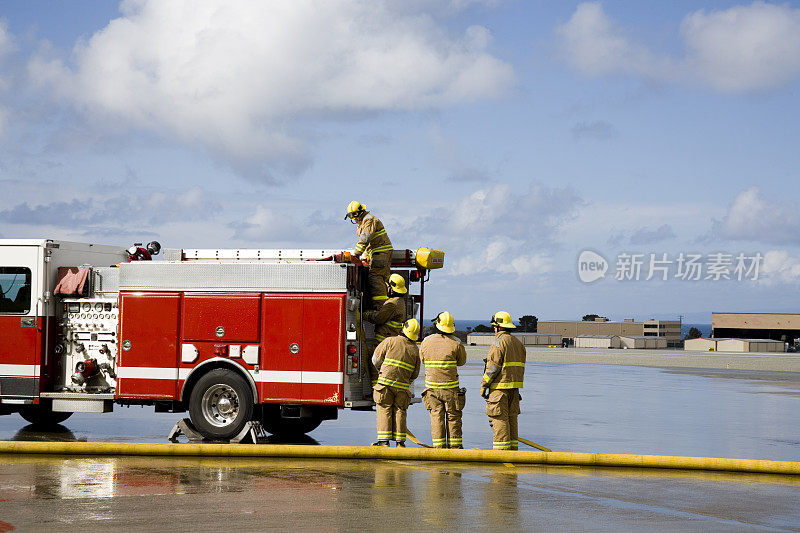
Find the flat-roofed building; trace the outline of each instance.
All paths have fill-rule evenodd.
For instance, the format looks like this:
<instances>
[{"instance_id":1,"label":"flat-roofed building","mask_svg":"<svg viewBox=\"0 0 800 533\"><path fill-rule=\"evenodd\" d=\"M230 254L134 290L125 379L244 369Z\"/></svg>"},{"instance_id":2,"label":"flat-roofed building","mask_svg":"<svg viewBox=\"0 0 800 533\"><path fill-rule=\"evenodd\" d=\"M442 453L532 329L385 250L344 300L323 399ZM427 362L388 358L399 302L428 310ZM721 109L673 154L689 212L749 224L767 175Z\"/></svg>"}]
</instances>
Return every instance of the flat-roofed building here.
<instances>
[{"instance_id":1,"label":"flat-roofed building","mask_svg":"<svg viewBox=\"0 0 800 533\"><path fill-rule=\"evenodd\" d=\"M687 339L684 343L684 350L714 351L727 352L785 352L785 343L780 341L765 339L727 338L698 338L696 339Z\"/></svg>"},{"instance_id":2,"label":"flat-roofed building","mask_svg":"<svg viewBox=\"0 0 800 533\"><path fill-rule=\"evenodd\" d=\"M617 335L590 334L588 335L580 335L574 338L575 348L620 348L620 337Z\"/></svg>"},{"instance_id":3,"label":"flat-roofed building","mask_svg":"<svg viewBox=\"0 0 800 533\"><path fill-rule=\"evenodd\" d=\"M748 352L785 352L785 345L783 341L759 339L726 338L728 339L718 339L717 344L717 351Z\"/></svg>"},{"instance_id":4,"label":"flat-roofed building","mask_svg":"<svg viewBox=\"0 0 800 533\"><path fill-rule=\"evenodd\" d=\"M800 339L800 314L780 313L731 313L713 312L712 317L712 336L716 338L723 338L767 339L783 341L793 344L796 339Z\"/></svg>"},{"instance_id":5,"label":"flat-roofed building","mask_svg":"<svg viewBox=\"0 0 800 533\"><path fill-rule=\"evenodd\" d=\"M522 332L516 333L511 333L520 340L525 346L560 346L562 341L561 336L552 334L542 333ZM495 337L493 333L469 333L467 336L467 344L478 346L490 346L493 342Z\"/></svg>"},{"instance_id":6,"label":"flat-roofed building","mask_svg":"<svg viewBox=\"0 0 800 533\"><path fill-rule=\"evenodd\" d=\"M556 334L560 335L565 339L573 340L580 336L591 335L644 336L665 338L668 345L679 343L681 339L681 324L680 320L670 321L649 319L643 322L636 322L632 319L626 319L620 322L603 320L587 321L538 321L537 332Z\"/></svg>"},{"instance_id":7,"label":"flat-roofed building","mask_svg":"<svg viewBox=\"0 0 800 533\"><path fill-rule=\"evenodd\" d=\"M711 338L695 338L693 339L686 339L684 342L684 350L701 351L717 351L717 339Z\"/></svg>"},{"instance_id":8,"label":"flat-roofed building","mask_svg":"<svg viewBox=\"0 0 800 533\"><path fill-rule=\"evenodd\" d=\"M653 336L645 334L646 335L638 336L620 336L621 348L638 349L658 349L667 348L667 338L658 336Z\"/></svg>"}]
</instances>

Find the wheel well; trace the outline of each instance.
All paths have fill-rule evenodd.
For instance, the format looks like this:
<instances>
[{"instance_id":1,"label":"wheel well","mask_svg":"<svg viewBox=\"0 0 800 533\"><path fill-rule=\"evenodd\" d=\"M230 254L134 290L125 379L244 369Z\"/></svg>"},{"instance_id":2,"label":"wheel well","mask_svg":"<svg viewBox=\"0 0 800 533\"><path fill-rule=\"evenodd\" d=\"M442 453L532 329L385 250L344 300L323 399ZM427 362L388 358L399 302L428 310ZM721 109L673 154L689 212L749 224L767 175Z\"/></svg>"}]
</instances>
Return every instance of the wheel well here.
<instances>
[{"instance_id":1,"label":"wheel well","mask_svg":"<svg viewBox=\"0 0 800 533\"><path fill-rule=\"evenodd\" d=\"M254 404L258 404L259 400L258 391L255 382L246 370L239 365L226 359L218 358L213 358L202 363L193 369L185 381L180 396L180 400L184 407L188 409L189 401L194 387L200 378L212 370L221 368L233 370L239 374L250 384L254 400Z\"/></svg>"}]
</instances>

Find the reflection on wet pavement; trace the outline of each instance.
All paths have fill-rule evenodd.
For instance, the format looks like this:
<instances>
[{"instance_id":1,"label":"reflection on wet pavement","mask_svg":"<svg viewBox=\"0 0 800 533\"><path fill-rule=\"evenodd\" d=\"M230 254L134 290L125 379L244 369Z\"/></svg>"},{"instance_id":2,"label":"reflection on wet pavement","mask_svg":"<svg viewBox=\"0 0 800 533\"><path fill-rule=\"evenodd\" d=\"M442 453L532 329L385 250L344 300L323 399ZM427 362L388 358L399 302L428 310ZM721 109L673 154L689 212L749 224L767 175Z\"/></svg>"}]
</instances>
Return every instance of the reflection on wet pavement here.
<instances>
[{"instance_id":1,"label":"reflection on wet pavement","mask_svg":"<svg viewBox=\"0 0 800 533\"><path fill-rule=\"evenodd\" d=\"M203 530L262 529L386 530L411 527L420 529L569 530L691 529L707 531L754 528L784 528L800 530L796 509L800 492L800 481L796 477L660 471L621 471L585 468L357 460L349 461L320 460L114 457L72 458L0 456L0 519L21 530L163 529L168 523L179 529L199 528Z\"/></svg>"}]
</instances>

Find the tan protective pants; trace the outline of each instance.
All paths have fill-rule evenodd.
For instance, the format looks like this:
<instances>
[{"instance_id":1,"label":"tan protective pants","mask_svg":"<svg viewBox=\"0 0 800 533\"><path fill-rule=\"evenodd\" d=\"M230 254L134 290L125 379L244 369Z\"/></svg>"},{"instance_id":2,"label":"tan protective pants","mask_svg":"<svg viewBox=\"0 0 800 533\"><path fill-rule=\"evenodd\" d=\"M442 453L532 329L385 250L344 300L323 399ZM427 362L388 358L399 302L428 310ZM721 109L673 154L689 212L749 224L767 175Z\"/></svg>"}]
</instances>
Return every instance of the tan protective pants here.
<instances>
[{"instance_id":1,"label":"tan protective pants","mask_svg":"<svg viewBox=\"0 0 800 533\"><path fill-rule=\"evenodd\" d=\"M410 403L410 396L407 390L379 384L375 387L373 395L377 412L377 436L379 441L395 440L397 442L405 442L407 431L406 427L407 409Z\"/></svg>"},{"instance_id":2,"label":"tan protective pants","mask_svg":"<svg viewBox=\"0 0 800 533\"><path fill-rule=\"evenodd\" d=\"M520 412L519 401L520 397L518 389L498 389L491 391L486 407L486 413L489 417L493 432L493 450L518 450L518 430L517 419Z\"/></svg>"},{"instance_id":3,"label":"tan protective pants","mask_svg":"<svg viewBox=\"0 0 800 533\"><path fill-rule=\"evenodd\" d=\"M372 255L368 279L368 285L370 292L372 308L377 309L388 299L387 282L391 272L390 268L391 264L391 252L380 252Z\"/></svg>"},{"instance_id":4,"label":"tan protective pants","mask_svg":"<svg viewBox=\"0 0 800 533\"><path fill-rule=\"evenodd\" d=\"M466 399L465 395L458 395L459 388L451 388L449 389L426 389L422 394L423 403L430 413L432 441L434 448L462 448L462 414Z\"/></svg>"}]
</instances>

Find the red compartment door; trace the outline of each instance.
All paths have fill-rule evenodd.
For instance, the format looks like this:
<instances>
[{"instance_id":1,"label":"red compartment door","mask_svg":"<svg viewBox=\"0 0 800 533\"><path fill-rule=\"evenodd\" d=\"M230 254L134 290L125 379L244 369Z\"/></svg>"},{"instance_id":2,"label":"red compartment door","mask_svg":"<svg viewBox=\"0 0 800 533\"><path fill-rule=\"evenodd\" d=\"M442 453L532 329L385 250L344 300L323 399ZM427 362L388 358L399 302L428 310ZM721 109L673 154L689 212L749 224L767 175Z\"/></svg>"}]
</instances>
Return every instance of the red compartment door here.
<instances>
[{"instance_id":1,"label":"red compartment door","mask_svg":"<svg viewBox=\"0 0 800 533\"><path fill-rule=\"evenodd\" d=\"M259 325L259 310L260 294L212 293L199 293L197 294L185 294L183 302L183 314L182 327L184 340L204 340L222 343L257 343L259 339L258 331Z\"/></svg>"},{"instance_id":2,"label":"red compartment door","mask_svg":"<svg viewBox=\"0 0 800 533\"><path fill-rule=\"evenodd\" d=\"M341 405L343 400L343 347L345 294L322 294L305 297L303 315L303 342L301 346L302 364L302 396L306 402Z\"/></svg>"},{"instance_id":3,"label":"red compartment door","mask_svg":"<svg viewBox=\"0 0 800 533\"><path fill-rule=\"evenodd\" d=\"M178 365L179 357L178 342L180 307L181 299L178 293L123 293L120 297L120 346L117 365L117 397L129 398L177 399L178 391Z\"/></svg>"},{"instance_id":4,"label":"red compartment door","mask_svg":"<svg viewBox=\"0 0 800 533\"><path fill-rule=\"evenodd\" d=\"M287 294L281 295L268 295L263 296L262 305L262 322L261 365L259 372L254 375L260 388L260 396L265 401L289 401L297 404L302 401L301 387L304 325L303 321L304 295Z\"/></svg>"}]
</instances>

